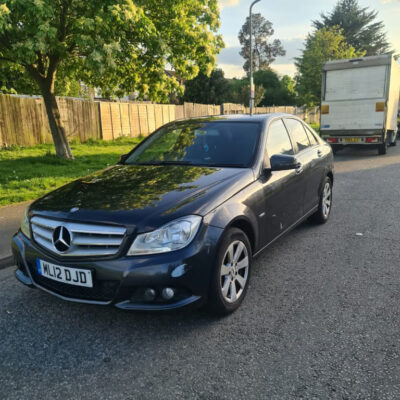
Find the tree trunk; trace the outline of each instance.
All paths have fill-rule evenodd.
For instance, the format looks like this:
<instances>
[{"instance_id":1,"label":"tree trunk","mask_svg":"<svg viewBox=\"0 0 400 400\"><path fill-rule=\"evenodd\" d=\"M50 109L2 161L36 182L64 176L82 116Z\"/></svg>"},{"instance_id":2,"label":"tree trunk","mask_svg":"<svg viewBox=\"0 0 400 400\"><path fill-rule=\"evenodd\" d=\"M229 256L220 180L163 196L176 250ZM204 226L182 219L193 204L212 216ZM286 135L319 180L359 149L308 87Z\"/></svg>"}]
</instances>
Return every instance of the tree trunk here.
<instances>
[{"instance_id":1,"label":"tree trunk","mask_svg":"<svg viewBox=\"0 0 400 400\"><path fill-rule=\"evenodd\" d=\"M54 92L50 90L46 90L46 88L42 86L42 94L48 118L50 128L56 151L56 155L63 158L68 159L74 159L69 144L67 140L65 129L62 125L60 114L58 106Z\"/></svg>"}]
</instances>

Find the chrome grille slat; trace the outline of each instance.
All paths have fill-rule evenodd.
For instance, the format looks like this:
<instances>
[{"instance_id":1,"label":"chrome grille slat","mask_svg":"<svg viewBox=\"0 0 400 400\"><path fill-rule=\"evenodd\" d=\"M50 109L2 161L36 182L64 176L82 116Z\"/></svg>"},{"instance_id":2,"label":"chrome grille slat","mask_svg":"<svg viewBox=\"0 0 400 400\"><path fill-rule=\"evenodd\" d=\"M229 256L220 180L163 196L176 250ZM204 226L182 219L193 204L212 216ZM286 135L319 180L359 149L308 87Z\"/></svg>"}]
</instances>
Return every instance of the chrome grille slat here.
<instances>
[{"instance_id":1,"label":"chrome grille slat","mask_svg":"<svg viewBox=\"0 0 400 400\"><path fill-rule=\"evenodd\" d=\"M74 237L72 240L72 244L76 245L95 246L120 246L121 242L122 241L118 238L109 238L87 237L88 236L81 237Z\"/></svg>"},{"instance_id":2,"label":"chrome grille slat","mask_svg":"<svg viewBox=\"0 0 400 400\"><path fill-rule=\"evenodd\" d=\"M121 245L126 233L126 228L121 226L115 226L85 223L79 223L67 221L61 221L49 218L35 216L30 219L34 239L39 245L56 254L67 257L86 256L109 256L117 253ZM58 226L63 226L70 232L71 238L71 245L69 249L64 252L58 251L53 243L53 234Z\"/></svg>"},{"instance_id":3,"label":"chrome grille slat","mask_svg":"<svg viewBox=\"0 0 400 400\"><path fill-rule=\"evenodd\" d=\"M32 229L34 233L34 234L38 235L44 239L48 240L48 241L52 242L52 231L45 229L44 229L39 226L33 226Z\"/></svg>"}]
</instances>

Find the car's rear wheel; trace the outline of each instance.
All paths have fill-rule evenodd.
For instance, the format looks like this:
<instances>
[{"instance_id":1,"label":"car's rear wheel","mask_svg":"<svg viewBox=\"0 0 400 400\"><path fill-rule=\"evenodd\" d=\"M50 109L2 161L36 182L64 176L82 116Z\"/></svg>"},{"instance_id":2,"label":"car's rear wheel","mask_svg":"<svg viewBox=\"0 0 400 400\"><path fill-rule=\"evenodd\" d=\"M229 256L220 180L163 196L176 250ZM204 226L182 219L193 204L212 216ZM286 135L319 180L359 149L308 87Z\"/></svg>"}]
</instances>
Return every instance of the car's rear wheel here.
<instances>
[{"instance_id":1,"label":"car's rear wheel","mask_svg":"<svg viewBox=\"0 0 400 400\"><path fill-rule=\"evenodd\" d=\"M322 190L320 194L318 209L312 216L311 219L313 222L322 224L327 222L329 218L331 212L332 204L332 180L328 175L324 180L322 186Z\"/></svg>"},{"instance_id":2,"label":"car's rear wheel","mask_svg":"<svg viewBox=\"0 0 400 400\"><path fill-rule=\"evenodd\" d=\"M246 294L250 276L251 260L252 256L250 243L245 233L241 230L237 228L230 228L224 235L220 244L216 260L211 279L208 302L208 307L210 311L217 313L221 315L228 314L236 310L242 302Z\"/></svg>"}]
</instances>

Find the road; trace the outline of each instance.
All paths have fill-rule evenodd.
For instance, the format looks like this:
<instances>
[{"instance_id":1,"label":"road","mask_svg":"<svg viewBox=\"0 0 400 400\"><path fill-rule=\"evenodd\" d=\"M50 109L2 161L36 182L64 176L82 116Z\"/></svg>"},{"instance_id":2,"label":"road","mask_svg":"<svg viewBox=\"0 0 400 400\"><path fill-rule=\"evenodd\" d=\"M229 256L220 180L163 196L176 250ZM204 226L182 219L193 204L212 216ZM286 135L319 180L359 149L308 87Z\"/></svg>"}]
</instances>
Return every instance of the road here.
<instances>
[{"instance_id":1,"label":"road","mask_svg":"<svg viewBox=\"0 0 400 400\"><path fill-rule=\"evenodd\" d=\"M220 319L201 311L166 314L131 313L109 308L68 303L36 290L25 288L14 280L12 267L0 271L0 399L208 399L400 399L400 264L400 147L389 149L388 156L377 156L375 150L346 150L336 155L336 177L334 191L334 207L329 223L323 226L315 226L305 223L264 252L254 263L250 289L242 307L233 315Z\"/></svg>"}]
</instances>

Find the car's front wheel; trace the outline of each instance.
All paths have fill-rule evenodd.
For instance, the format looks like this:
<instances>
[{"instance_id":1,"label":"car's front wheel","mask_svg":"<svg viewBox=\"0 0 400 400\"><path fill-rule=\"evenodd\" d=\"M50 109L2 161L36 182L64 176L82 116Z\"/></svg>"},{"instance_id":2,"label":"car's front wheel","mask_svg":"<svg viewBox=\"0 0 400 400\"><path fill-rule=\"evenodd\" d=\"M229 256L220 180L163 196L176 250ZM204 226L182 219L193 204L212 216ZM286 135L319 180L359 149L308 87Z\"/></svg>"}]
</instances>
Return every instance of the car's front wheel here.
<instances>
[{"instance_id":1,"label":"car's front wheel","mask_svg":"<svg viewBox=\"0 0 400 400\"><path fill-rule=\"evenodd\" d=\"M224 235L220 244L216 260L211 279L208 303L208 307L210 311L220 314L228 314L234 311L239 307L243 300L247 291L249 281L252 255L251 252L251 246L245 233L241 230L237 228L230 228Z\"/></svg>"}]
</instances>

